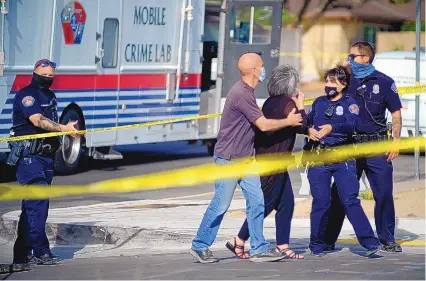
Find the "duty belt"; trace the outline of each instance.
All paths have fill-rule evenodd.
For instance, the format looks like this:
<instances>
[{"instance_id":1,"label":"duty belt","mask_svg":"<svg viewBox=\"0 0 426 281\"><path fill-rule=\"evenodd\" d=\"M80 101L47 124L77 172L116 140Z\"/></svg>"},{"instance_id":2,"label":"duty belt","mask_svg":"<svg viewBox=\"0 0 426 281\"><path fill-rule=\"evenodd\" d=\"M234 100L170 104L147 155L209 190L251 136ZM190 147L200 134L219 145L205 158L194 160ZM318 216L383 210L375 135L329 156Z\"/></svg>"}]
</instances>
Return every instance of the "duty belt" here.
<instances>
[{"instance_id":1,"label":"duty belt","mask_svg":"<svg viewBox=\"0 0 426 281\"><path fill-rule=\"evenodd\" d=\"M390 139L390 136L389 136L384 133L378 133L374 134L357 134L356 133L355 138L358 143L360 143L375 141L384 141Z\"/></svg>"}]
</instances>

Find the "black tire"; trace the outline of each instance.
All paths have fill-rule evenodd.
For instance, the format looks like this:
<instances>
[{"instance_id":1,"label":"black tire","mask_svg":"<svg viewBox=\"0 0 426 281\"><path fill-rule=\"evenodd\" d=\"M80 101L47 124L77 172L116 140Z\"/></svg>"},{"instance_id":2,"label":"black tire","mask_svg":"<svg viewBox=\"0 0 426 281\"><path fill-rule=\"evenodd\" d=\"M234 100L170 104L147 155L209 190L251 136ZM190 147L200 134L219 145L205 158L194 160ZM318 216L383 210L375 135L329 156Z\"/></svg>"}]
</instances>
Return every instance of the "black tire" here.
<instances>
[{"instance_id":1,"label":"black tire","mask_svg":"<svg viewBox=\"0 0 426 281\"><path fill-rule=\"evenodd\" d=\"M216 143L216 140L209 140L211 141L207 141L206 143L208 154L209 156L213 156L214 155L214 151Z\"/></svg>"},{"instance_id":2,"label":"black tire","mask_svg":"<svg viewBox=\"0 0 426 281\"><path fill-rule=\"evenodd\" d=\"M83 156L83 149L84 137L76 139L70 136L63 136L63 149L56 154L55 165L55 173L63 175L68 175L76 173L80 165L81 160ZM75 109L71 108L66 112L61 121L61 124L67 124L70 120L74 121L78 120L77 127L80 130L85 130L84 125L83 118Z\"/></svg>"}]
</instances>

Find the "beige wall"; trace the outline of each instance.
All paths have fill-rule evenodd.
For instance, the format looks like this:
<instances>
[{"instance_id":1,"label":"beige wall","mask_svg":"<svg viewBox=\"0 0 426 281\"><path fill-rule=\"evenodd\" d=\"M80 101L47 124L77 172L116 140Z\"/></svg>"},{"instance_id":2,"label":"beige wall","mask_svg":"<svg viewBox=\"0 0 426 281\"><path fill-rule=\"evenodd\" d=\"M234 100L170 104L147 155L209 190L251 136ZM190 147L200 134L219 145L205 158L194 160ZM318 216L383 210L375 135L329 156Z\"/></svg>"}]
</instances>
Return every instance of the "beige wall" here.
<instances>
[{"instance_id":1,"label":"beige wall","mask_svg":"<svg viewBox=\"0 0 426 281\"><path fill-rule=\"evenodd\" d=\"M302 37L301 50L303 54L301 61L301 68L300 70L302 81L305 82L321 79L322 73L325 70L334 66L343 59L342 54L346 54L350 45L351 40L356 36L358 25L356 22L352 21L337 20L333 21L329 21L324 22L320 22L311 27ZM311 54L322 54L320 55L313 55Z\"/></svg>"},{"instance_id":2,"label":"beige wall","mask_svg":"<svg viewBox=\"0 0 426 281\"><path fill-rule=\"evenodd\" d=\"M416 32L377 32L376 43L376 52L381 52L399 50L403 50L412 51L416 44ZM425 48L425 32L421 32L421 41L420 45Z\"/></svg>"}]
</instances>

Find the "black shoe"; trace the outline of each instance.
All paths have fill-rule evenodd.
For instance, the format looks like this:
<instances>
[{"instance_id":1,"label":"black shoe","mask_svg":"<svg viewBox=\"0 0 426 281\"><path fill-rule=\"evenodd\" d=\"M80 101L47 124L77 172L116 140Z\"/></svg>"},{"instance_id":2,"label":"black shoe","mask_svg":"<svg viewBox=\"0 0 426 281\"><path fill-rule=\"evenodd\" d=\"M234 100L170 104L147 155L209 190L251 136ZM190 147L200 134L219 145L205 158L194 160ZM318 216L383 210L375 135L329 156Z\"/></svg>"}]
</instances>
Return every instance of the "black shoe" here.
<instances>
[{"instance_id":1,"label":"black shoe","mask_svg":"<svg viewBox=\"0 0 426 281\"><path fill-rule=\"evenodd\" d=\"M281 260L285 258L285 256L278 252L274 249L270 249L265 252L259 253L254 255L250 257L250 261L253 262L272 262Z\"/></svg>"},{"instance_id":2,"label":"black shoe","mask_svg":"<svg viewBox=\"0 0 426 281\"><path fill-rule=\"evenodd\" d=\"M32 265L36 265L38 263L38 259L33 255L29 255L31 256L27 256L26 261L27 259L28 264Z\"/></svg>"},{"instance_id":3,"label":"black shoe","mask_svg":"<svg viewBox=\"0 0 426 281\"><path fill-rule=\"evenodd\" d=\"M60 257L52 253L49 254L49 255L51 258L60 262L61 261L62 261L64 260Z\"/></svg>"},{"instance_id":4,"label":"black shoe","mask_svg":"<svg viewBox=\"0 0 426 281\"><path fill-rule=\"evenodd\" d=\"M14 263L10 265L4 266L0 266L0 274L11 273L15 272L30 271L31 269L31 267L29 263L24 262L22 263Z\"/></svg>"},{"instance_id":5,"label":"black shoe","mask_svg":"<svg viewBox=\"0 0 426 281\"><path fill-rule=\"evenodd\" d=\"M374 255L379 251L380 251L381 247L379 246L377 246L377 247L366 251L365 256L366 257L370 257Z\"/></svg>"},{"instance_id":6,"label":"black shoe","mask_svg":"<svg viewBox=\"0 0 426 281\"><path fill-rule=\"evenodd\" d=\"M311 250L311 255L315 257L325 257L326 255L326 253L322 252L312 252Z\"/></svg>"},{"instance_id":7,"label":"black shoe","mask_svg":"<svg viewBox=\"0 0 426 281\"><path fill-rule=\"evenodd\" d=\"M333 244L327 244L324 250L324 252L332 252L336 250L334 242Z\"/></svg>"},{"instance_id":8,"label":"black shoe","mask_svg":"<svg viewBox=\"0 0 426 281\"><path fill-rule=\"evenodd\" d=\"M60 263L60 260L56 259L54 255L52 254L47 254L37 257L37 265L55 265Z\"/></svg>"},{"instance_id":9,"label":"black shoe","mask_svg":"<svg viewBox=\"0 0 426 281\"><path fill-rule=\"evenodd\" d=\"M383 251L390 252L401 252L403 251L401 246L398 243L394 242L388 242L384 244L383 244L381 248Z\"/></svg>"},{"instance_id":10,"label":"black shoe","mask_svg":"<svg viewBox=\"0 0 426 281\"><path fill-rule=\"evenodd\" d=\"M218 259L214 258L213 254L209 249L201 250L196 250L191 248L189 252L192 256L193 256L201 263L213 263L218 262Z\"/></svg>"}]
</instances>

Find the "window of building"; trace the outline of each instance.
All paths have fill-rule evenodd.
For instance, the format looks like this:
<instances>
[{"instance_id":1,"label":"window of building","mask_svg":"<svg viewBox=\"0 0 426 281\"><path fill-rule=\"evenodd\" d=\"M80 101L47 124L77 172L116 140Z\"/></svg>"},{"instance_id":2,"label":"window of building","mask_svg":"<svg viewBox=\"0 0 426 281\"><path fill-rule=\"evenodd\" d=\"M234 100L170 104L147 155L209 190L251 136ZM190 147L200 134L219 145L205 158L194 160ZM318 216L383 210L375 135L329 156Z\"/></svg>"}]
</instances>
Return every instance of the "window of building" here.
<instances>
[{"instance_id":1,"label":"window of building","mask_svg":"<svg viewBox=\"0 0 426 281\"><path fill-rule=\"evenodd\" d=\"M365 26L364 29L364 41L366 41L370 43L374 48L376 44L376 39L377 27L375 26Z\"/></svg>"}]
</instances>

